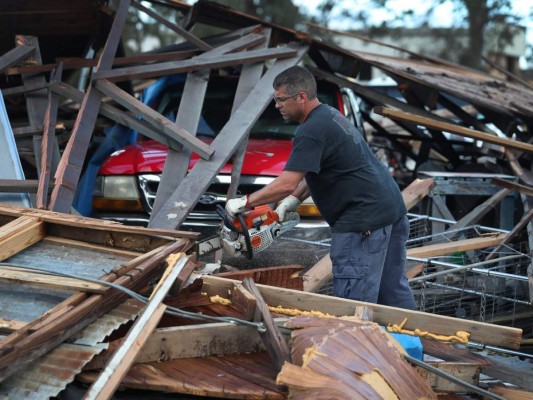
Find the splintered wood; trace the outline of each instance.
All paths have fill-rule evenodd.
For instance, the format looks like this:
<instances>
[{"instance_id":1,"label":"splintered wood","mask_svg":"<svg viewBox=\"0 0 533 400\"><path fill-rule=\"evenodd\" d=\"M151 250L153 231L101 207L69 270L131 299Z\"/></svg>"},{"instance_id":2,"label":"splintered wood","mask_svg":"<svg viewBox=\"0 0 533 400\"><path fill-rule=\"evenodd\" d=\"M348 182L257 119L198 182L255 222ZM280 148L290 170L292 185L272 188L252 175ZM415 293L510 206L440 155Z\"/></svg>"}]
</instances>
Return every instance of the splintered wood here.
<instances>
[{"instance_id":1,"label":"splintered wood","mask_svg":"<svg viewBox=\"0 0 533 400\"><path fill-rule=\"evenodd\" d=\"M343 320L322 319L313 317L295 317L286 324L287 328L297 329L292 334L292 358L294 365L286 363L277 378L277 383L289 386L289 399L321 399L325 398L348 399L437 399L431 388L402 356L405 352L378 324Z\"/></svg>"}]
</instances>

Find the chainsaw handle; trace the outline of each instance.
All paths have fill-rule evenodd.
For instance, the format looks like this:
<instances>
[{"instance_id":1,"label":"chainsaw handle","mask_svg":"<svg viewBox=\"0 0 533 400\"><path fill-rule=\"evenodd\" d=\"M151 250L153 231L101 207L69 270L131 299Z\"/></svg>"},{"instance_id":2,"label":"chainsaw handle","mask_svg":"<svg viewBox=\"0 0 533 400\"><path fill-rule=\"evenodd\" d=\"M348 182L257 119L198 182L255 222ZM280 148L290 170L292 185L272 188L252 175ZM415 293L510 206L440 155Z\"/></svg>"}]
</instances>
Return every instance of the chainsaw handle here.
<instances>
[{"instance_id":1,"label":"chainsaw handle","mask_svg":"<svg viewBox=\"0 0 533 400\"><path fill-rule=\"evenodd\" d=\"M253 253L250 236L247 226L241 213L236 215L241 225L242 229L243 230L239 230L233 223L230 218L228 218L227 214L224 209L221 205L217 204L216 206L216 210L219 215L223 220L225 225L232 230L240 234L244 235L247 250L245 254L248 259L252 259Z\"/></svg>"}]
</instances>

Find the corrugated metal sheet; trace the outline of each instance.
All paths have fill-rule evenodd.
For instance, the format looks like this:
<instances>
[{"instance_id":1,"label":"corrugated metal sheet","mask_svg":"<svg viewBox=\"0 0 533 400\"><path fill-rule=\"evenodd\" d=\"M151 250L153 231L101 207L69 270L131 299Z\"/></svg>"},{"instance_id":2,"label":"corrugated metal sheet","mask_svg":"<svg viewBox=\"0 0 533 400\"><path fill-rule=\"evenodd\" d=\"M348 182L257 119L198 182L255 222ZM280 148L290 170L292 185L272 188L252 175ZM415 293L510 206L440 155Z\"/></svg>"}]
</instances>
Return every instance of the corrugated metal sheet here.
<instances>
[{"instance_id":1,"label":"corrugated metal sheet","mask_svg":"<svg viewBox=\"0 0 533 400\"><path fill-rule=\"evenodd\" d=\"M477 105L505 114L511 113L531 118L533 117L533 92L520 85L500 80L487 74L463 67L458 65L454 66L433 63L425 61L398 58L358 52L352 52L360 59L377 67L418 83L425 84L448 93Z\"/></svg>"},{"instance_id":2,"label":"corrugated metal sheet","mask_svg":"<svg viewBox=\"0 0 533 400\"><path fill-rule=\"evenodd\" d=\"M108 347L107 343L101 343L106 337L123 324L135 318L143 307L140 303L130 299L125 302L84 329L80 334L73 338L72 343L63 343L45 355L30 369L8 379L0 385L0 392L10 400L20 399L35 400L43 400L58 395L93 357Z\"/></svg>"}]
</instances>

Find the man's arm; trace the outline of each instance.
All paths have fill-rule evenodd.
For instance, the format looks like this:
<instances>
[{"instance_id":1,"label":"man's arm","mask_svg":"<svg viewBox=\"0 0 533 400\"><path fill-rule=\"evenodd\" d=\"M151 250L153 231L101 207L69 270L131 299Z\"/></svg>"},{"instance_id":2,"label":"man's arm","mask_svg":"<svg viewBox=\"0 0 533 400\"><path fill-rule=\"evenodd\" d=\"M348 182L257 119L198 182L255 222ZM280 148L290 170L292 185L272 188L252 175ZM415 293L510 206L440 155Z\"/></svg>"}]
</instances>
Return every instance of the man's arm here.
<instances>
[{"instance_id":1,"label":"man's arm","mask_svg":"<svg viewBox=\"0 0 533 400\"><path fill-rule=\"evenodd\" d=\"M301 199L300 195L306 197L308 196L308 190L304 178L305 172L283 171L282 174L269 184L263 188L249 195L247 206L252 207L277 202L292 194L296 196ZM294 193L299 193L298 197Z\"/></svg>"}]
</instances>

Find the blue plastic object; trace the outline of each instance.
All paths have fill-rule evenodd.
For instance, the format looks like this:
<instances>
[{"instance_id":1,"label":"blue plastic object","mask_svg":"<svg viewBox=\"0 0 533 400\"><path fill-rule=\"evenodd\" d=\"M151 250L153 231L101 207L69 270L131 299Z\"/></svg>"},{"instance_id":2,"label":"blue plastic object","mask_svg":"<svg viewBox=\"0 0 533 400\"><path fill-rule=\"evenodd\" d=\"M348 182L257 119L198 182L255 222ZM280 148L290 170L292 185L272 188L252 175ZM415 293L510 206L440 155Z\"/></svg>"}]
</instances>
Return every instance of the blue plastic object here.
<instances>
[{"instance_id":1,"label":"blue plastic object","mask_svg":"<svg viewBox=\"0 0 533 400\"><path fill-rule=\"evenodd\" d=\"M413 336L405 334L394 333L388 332L406 351L410 356L418 360L423 361L423 347L420 338L417 336Z\"/></svg>"}]
</instances>

